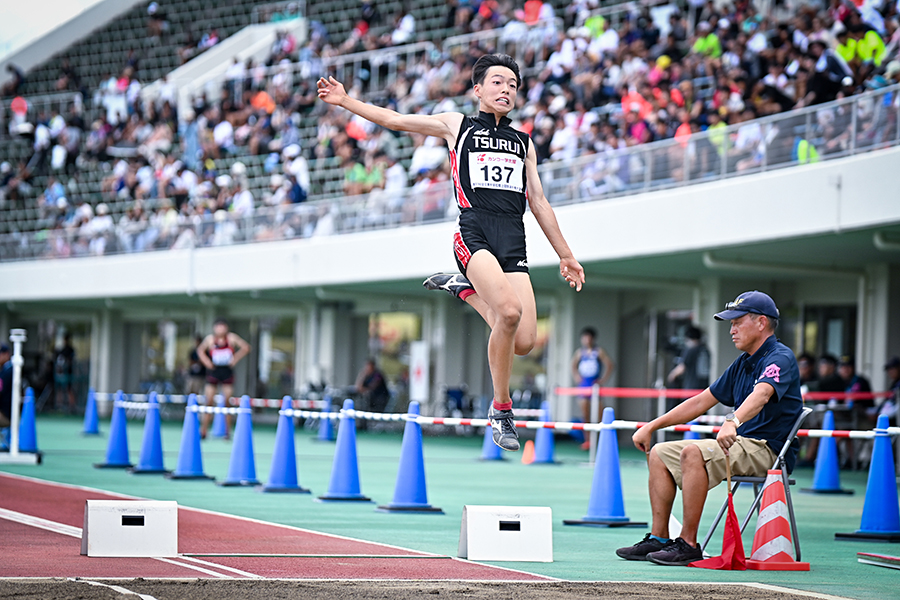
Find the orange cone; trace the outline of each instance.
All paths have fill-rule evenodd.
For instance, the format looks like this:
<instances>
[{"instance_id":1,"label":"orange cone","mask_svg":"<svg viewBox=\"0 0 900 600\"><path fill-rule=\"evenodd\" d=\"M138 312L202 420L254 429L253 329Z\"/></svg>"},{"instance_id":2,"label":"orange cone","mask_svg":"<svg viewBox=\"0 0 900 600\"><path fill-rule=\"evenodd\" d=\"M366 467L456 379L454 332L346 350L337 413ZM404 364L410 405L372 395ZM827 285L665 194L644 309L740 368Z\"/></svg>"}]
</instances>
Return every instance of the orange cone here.
<instances>
[{"instance_id":1,"label":"orange cone","mask_svg":"<svg viewBox=\"0 0 900 600\"><path fill-rule=\"evenodd\" d=\"M535 457L534 441L528 440L524 447L522 458L521 460L522 464L530 464L534 463Z\"/></svg>"},{"instance_id":2,"label":"orange cone","mask_svg":"<svg viewBox=\"0 0 900 600\"><path fill-rule=\"evenodd\" d=\"M768 470L751 555L746 565L748 569L757 570L790 571L810 571L810 563L796 562L784 487L781 470Z\"/></svg>"}]
</instances>

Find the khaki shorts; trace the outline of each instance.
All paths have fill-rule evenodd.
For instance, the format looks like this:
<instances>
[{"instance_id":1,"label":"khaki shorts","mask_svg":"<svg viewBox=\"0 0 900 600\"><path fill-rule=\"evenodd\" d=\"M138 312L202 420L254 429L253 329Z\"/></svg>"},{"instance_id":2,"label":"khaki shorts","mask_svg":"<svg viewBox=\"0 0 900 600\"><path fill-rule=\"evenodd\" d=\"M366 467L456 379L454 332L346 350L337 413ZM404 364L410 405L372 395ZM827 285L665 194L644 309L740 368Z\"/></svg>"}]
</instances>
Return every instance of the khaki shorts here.
<instances>
[{"instance_id":1,"label":"khaki shorts","mask_svg":"<svg viewBox=\"0 0 900 600\"><path fill-rule=\"evenodd\" d=\"M687 440L666 442L655 445L653 449L672 475L678 488L682 489L682 475L680 461L681 452L686 447L693 444L699 446L704 459L709 481L710 490L726 479L726 456L715 439L705 439L703 440ZM765 476L776 460L777 456L765 441L751 438L737 437L736 442L729 450L732 476Z\"/></svg>"}]
</instances>

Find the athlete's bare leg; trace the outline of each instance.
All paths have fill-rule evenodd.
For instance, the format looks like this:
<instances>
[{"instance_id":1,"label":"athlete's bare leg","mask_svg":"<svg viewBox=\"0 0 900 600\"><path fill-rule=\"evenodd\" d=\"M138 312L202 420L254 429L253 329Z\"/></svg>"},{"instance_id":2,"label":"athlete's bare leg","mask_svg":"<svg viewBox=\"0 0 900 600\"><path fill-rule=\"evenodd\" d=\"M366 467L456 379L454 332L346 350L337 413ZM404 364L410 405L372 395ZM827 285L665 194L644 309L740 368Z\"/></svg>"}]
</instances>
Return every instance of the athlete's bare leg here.
<instances>
[{"instance_id":1,"label":"athlete's bare leg","mask_svg":"<svg viewBox=\"0 0 900 600\"><path fill-rule=\"evenodd\" d=\"M526 355L532 350L536 339L536 309L534 295L529 275L525 273L503 273L512 286L522 306L522 312L520 321L516 330L514 350L515 355ZM464 301L477 311L489 326L493 330L496 319L496 315L487 302L477 292L469 295Z\"/></svg>"},{"instance_id":2,"label":"athlete's bare leg","mask_svg":"<svg viewBox=\"0 0 900 600\"><path fill-rule=\"evenodd\" d=\"M213 384L207 383L205 387L206 406L215 406L215 397L217 386ZM202 415L200 433L202 439L206 437L212 417L212 413L203 413Z\"/></svg>"},{"instance_id":3,"label":"athlete's bare leg","mask_svg":"<svg viewBox=\"0 0 900 600\"><path fill-rule=\"evenodd\" d=\"M223 395L226 401L226 407L228 406L229 400L233 394L233 384L222 384L221 387ZM232 416L229 412L225 414L226 420L226 428L225 437L227 440L230 436Z\"/></svg>"},{"instance_id":4,"label":"athlete's bare leg","mask_svg":"<svg viewBox=\"0 0 900 600\"><path fill-rule=\"evenodd\" d=\"M482 315L491 327L491 332L488 345L488 358L494 391L494 399L499 405L511 402L509 384L518 329L526 309L517 294L517 287L522 287L521 283L515 284L502 271L495 257L487 250L479 250L472 257L467 266L467 276L477 290L482 290L478 295L487 308Z\"/></svg>"}]
</instances>

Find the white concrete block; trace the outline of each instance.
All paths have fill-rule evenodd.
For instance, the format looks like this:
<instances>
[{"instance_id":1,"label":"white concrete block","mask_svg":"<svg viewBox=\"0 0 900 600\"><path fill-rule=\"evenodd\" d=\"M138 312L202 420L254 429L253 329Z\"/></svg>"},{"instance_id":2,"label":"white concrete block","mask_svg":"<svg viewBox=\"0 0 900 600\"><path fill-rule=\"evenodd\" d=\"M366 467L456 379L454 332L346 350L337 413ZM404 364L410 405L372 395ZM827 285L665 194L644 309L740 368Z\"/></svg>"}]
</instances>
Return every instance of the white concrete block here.
<instances>
[{"instance_id":1,"label":"white concrete block","mask_svg":"<svg viewBox=\"0 0 900 600\"><path fill-rule=\"evenodd\" d=\"M169 557L178 555L178 524L177 503L173 501L86 500L81 554L93 557Z\"/></svg>"},{"instance_id":2,"label":"white concrete block","mask_svg":"<svg viewBox=\"0 0 900 600\"><path fill-rule=\"evenodd\" d=\"M459 557L471 560L489 561L553 562L552 537L552 510L547 507L477 506L466 505L463 512L458 553Z\"/></svg>"}]
</instances>

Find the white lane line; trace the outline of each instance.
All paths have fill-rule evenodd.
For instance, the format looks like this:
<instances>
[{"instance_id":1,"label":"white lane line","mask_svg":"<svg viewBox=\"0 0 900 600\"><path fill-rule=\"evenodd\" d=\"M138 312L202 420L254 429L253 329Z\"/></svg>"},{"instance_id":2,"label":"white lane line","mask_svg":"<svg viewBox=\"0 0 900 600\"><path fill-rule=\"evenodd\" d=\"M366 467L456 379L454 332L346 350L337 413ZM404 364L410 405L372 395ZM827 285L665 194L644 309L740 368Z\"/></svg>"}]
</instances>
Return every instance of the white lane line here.
<instances>
[{"instance_id":1,"label":"white lane line","mask_svg":"<svg viewBox=\"0 0 900 600\"><path fill-rule=\"evenodd\" d=\"M108 588L122 595L133 595L137 596L142 600L157 600L154 596L147 594L141 594L127 589L117 585L112 585L86 579L74 578L67 578L67 581L82 583L85 583L89 585Z\"/></svg>"},{"instance_id":2,"label":"white lane line","mask_svg":"<svg viewBox=\"0 0 900 600\"><path fill-rule=\"evenodd\" d=\"M175 559L160 557L154 557L155 560L190 569L224 579L233 579L231 576L220 573L201 567L194 565L186 564Z\"/></svg>"},{"instance_id":3,"label":"white lane line","mask_svg":"<svg viewBox=\"0 0 900 600\"><path fill-rule=\"evenodd\" d=\"M0 508L0 518L64 535L81 539L83 529L3 508ZM164 562L220 578L233 578L230 576L192 564L174 559L159 557L148 557ZM244 577L255 578L260 578L260 576L240 571L234 568L222 566L187 557L179 557L186 561L190 561L207 565L219 569L236 573Z\"/></svg>"},{"instance_id":4,"label":"white lane line","mask_svg":"<svg viewBox=\"0 0 900 600\"><path fill-rule=\"evenodd\" d=\"M82 529L75 527L14 511L8 509L0 508L0 518L26 525L73 537L82 538Z\"/></svg>"},{"instance_id":5,"label":"white lane line","mask_svg":"<svg viewBox=\"0 0 900 600\"><path fill-rule=\"evenodd\" d=\"M195 557L183 555L179 557L181 560L190 561L200 564L231 572L246 578L257 579L265 579L265 577L245 571L235 568L207 561L199 559Z\"/></svg>"}]
</instances>

